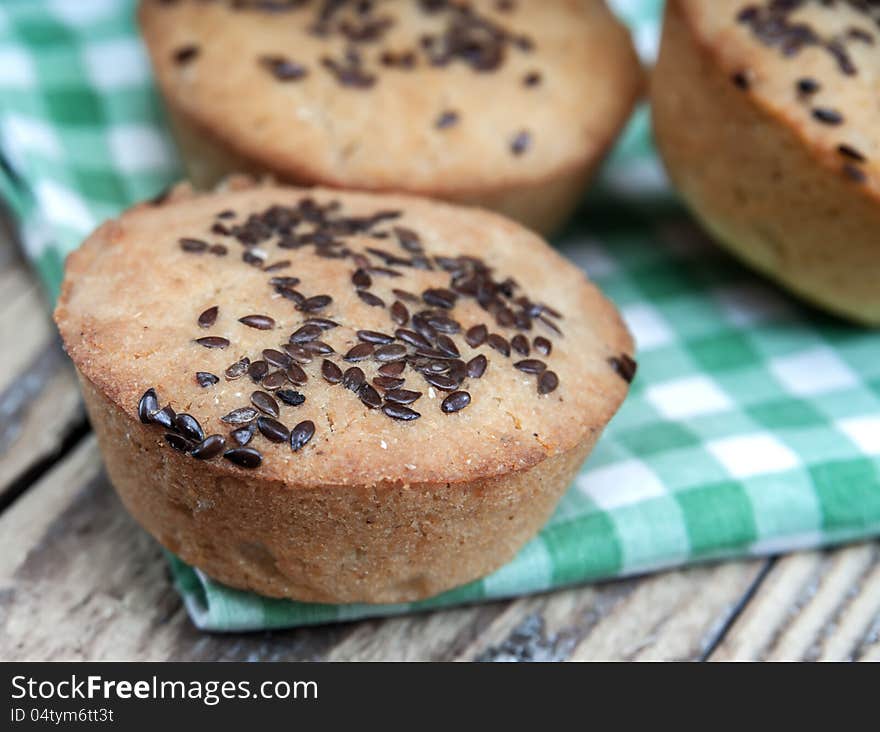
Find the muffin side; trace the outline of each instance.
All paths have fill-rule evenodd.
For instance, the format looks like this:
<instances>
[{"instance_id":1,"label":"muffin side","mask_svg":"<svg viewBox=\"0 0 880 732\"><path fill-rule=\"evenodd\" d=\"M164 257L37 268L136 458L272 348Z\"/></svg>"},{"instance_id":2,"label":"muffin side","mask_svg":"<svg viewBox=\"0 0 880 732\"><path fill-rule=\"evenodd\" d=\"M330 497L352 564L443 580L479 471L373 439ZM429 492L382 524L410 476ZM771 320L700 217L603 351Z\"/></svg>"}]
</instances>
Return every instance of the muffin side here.
<instances>
[{"instance_id":1,"label":"muffin side","mask_svg":"<svg viewBox=\"0 0 880 732\"><path fill-rule=\"evenodd\" d=\"M761 63L756 70L740 60L722 34L711 44L700 36L687 12L692 4L674 0L667 5L660 56L652 80L652 110L658 147L671 178L698 219L730 252L807 300L837 314L869 325L880 325L880 301L873 282L877 264L876 230L880 222L880 201L871 181L858 179L837 150L816 137L806 124L750 91L749 73L770 74Z\"/></svg>"}]
</instances>

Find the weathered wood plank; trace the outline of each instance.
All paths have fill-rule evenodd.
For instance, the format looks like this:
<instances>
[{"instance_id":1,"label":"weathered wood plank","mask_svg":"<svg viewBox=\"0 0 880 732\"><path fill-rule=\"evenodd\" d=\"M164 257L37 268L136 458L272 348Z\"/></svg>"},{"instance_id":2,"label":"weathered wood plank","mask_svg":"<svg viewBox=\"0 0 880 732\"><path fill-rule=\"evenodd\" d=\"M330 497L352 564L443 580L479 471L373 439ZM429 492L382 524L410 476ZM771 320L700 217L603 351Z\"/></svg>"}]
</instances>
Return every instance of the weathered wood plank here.
<instances>
[{"instance_id":1,"label":"weathered wood plank","mask_svg":"<svg viewBox=\"0 0 880 732\"><path fill-rule=\"evenodd\" d=\"M828 551L807 552L788 556L778 560L769 572L752 599L712 656L712 660L846 660L864 658L873 653L880 624L880 544L874 542Z\"/></svg>"},{"instance_id":2,"label":"weathered wood plank","mask_svg":"<svg viewBox=\"0 0 880 732\"><path fill-rule=\"evenodd\" d=\"M4 505L26 486L27 479L58 454L70 440L85 429L85 417L71 365L63 355L43 292L16 249L10 237L0 232L0 290L4 294L0 309L0 342L3 356L0 360L0 506Z\"/></svg>"}]
</instances>

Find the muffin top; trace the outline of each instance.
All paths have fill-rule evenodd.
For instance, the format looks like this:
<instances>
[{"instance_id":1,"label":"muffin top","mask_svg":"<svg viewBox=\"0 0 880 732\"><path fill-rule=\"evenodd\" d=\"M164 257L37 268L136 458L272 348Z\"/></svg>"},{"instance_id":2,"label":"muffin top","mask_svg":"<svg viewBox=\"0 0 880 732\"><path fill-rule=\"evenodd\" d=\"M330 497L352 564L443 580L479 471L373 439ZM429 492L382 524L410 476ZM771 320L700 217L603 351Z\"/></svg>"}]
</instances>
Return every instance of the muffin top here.
<instances>
[{"instance_id":1,"label":"muffin top","mask_svg":"<svg viewBox=\"0 0 880 732\"><path fill-rule=\"evenodd\" d=\"M141 26L163 92L176 112L240 155L283 177L303 182L377 190L395 190L442 195L531 183L589 162L604 150L628 115L641 84L641 72L626 30L599 0L476 0L468 3L433 0L143 0L140 9Z\"/></svg>"},{"instance_id":2,"label":"muffin top","mask_svg":"<svg viewBox=\"0 0 880 732\"><path fill-rule=\"evenodd\" d=\"M631 340L615 309L579 271L528 230L497 215L416 198L246 184L222 192L196 195L181 186L159 203L144 204L103 225L69 258L56 318L67 350L83 376L127 414L155 428L157 441L205 460L206 469L226 472L253 469L263 476L295 485L337 485L400 481L407 483L468 480L519 470L571 448L605 425L623 400L634 371Z\"/></svg>"},{"instance_id":3,"label":"muffin top","mask_svg":"<svg viewBox=\"0 0 880 732\"><path fill-rule=\"evenodd\" d=\"M877 124L878 104L878 71L880 67L880 3L857 0L765 0L761 3L736 0L674 0L683 11L696 38L713 53L734 84L786 124L831 167L874 196L880 192L880 128Z\"/></svg>"}]
</instances>

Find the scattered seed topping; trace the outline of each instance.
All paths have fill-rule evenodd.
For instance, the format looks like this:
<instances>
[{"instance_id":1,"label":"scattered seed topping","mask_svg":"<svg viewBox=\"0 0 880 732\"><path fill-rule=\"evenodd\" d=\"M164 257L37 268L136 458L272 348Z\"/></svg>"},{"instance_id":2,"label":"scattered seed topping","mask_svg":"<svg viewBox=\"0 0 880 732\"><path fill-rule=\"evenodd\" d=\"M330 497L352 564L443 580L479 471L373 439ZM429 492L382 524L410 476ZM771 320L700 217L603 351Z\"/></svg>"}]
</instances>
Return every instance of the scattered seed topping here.
<instances>
[{"instance_id":1,"label":"scattered seed topping","mask_svg":"<svg viewBox=\"0 0 880 732\"><path fill-rule=\"evenodd\" d=\"M221 454L225 448L226 441L224 437L218 434L214 434L207 437L196 446L190 453L192 457L201 460L213 459Z\"/></svg>"},{"instance_id":2,"label":"scattered seed topping","mask_svg":"<svg viewBox=\"0 0 880 732\"><path fill-rule=\"evenodd\" d=\"M174 433L166 433L164 437L167 443L174 449L184 453L189 451L191 447L191 442L179 435Z\"/></svg>"},{"instance_id":3,"label":"scattered seed topping","mask_svg":"<svg viewBox=\"0 0 880 732\"><path fill-rule=\"evenodd\" d=\"M445 413L450 414L460 411L468 406L471 401L471 397L469 393L465 391L455 391L444 399L441 405L441 410Z\"/></svg>"},{"instance_id":4,"label":"scattered seed topping","mask_svg":"<svg viewBox=\"0 0 880 732\"><path fill-rule=\"evenodd\" d=\"M545 362L535 359L526 359L514 363L515 368L525 373L534 374L538 374L543 372L547 368Z\"/></svg>"},{"instance_id":5,"label":"scattered seed topping","mask_svg":"<svg viewBox=\"0 0 880 732\"><path fill-rule=\"evenodd\" d=\"M524 86L529 87L534 87L539 86L542 80L542 77L540 73L536 71L531 71L526 74L523 78L523 82Z\"/></svg>"},{"instance_id":6,"label":"scattered seed topping","mask_svg":"<svg viewBox=\"0 0 880 732\"><path fill-rule=\"evenodd\" d=\"M195 339L196 343L206 348L215 349L226 349L230 344L229 340L223 337L209 336Z\"/></svg>"},{"instance_id":7,"label":"scattered seed topping","mask_svg":"<svg viewBox=\"0 0 880 732\"><path fill-rule=\"evenodd\" d=\"M319 295L306 299L297 305L296 309L305 312L317 312L329 306L332 302L332 297L328 295Z\"/></svg>"},{"instance_id":8,"label":"scattered seed topping","mask_svg":"<svg viewBox=\"0 0 880 732\"><path fill-rule=\"evenodd\" d=\"M239 467L250 469L258 468L262 462L262 457L261 453L254 449L249 447L238 447L228 450L223 453L223 457Z\"/></svg>"},{"instance_id":9,"label":"scattered seed topping","mask_svg":"<svg viewBox=\"0 0 880 732\"><path fill-rule=\"evenodd\" d=\"M252 423L234 430L230 433L230 437L240 446L243 446L249 443L254 436L256 431L256 426Z\"/></svg>"},{"instance_id":10,"label":"scattered seed topping","mask_svg":"<svg viewBox=\"0 0 880 732\"><path fill-rule=\"evenodd\" d=\"M219 311L219 306L212 306L201 313L198 318L198 326L202 328L209 328L213 326L217 319Z\"/></svg>"},{"instance_id":11,"label":"scattered seed topping","mask_svg":"<svg viewBox=\"0 0 880 732\"><path fill-rule=\"evenodd\" d=\"M637 362L627 354L622 354L617 357L611 357L608 361L614 371L623 379L628 383L631 383L636 373L637 367Z\"/></svg>"},{"instance_id":12,"label":"scattered seed topping","mask_svg":"<svg viewBox=\"0 0 880 732\"><path fill-rule=\"evenodd\" d=\"M512 347L514 351L523 356L529 356L530 350L528 339L521 334L517 334L510 341Z\"/></svg>"},{"instance_id":13,"label":"scattered seed topping","mask_svg":"<svg viewBox=\"0 0 880 732\"><path fill-rule=\"evenodd\" d=\"M845 163L842 168L843 171L846 176L853 181L858 183L862 183L866 182L867 178L866 174L862 169L851 163Z\"/></svg>"},{"instance_id":14,"label":"scattered seed topping","mask_svg":"<svg viewBox=\"0 0 880 732\"><path fill-rule=\"evenodd\" d=\"M862 163L867 161L866 157L860 152L858 150L847 144L840 144L837 148L838 153L844 157Z\"/></svg>"},{"instance_id":15,"label":"scattered seed topping","mask_svg":"<svg viewBox=\"0 0 880 732\"><path fill-rule=\"evenodd\" d=\"M212 386L219 382L219 377L211 373L201 371L196 373L196 381L200 387L205 388Z\"/></svg>"},{"instance_id":16,"label":"scattered seed topping","mask_svg":"<svg viewBox=\"0 0 880 732\"><path fill-rule=\"evenodd\" d=\"M306 397L298 391L290 389L280 389L275 392L275 395L285 404L289 406L300 406L306 401Z\"/></svg>"},{"instance_id":17,"label":"scattered seed topping","mask_svg":"<svg viewBox=\"0 0 880 732\"><path fill-rule=\"evenodd\" d=\"M387 403L381 408L384 414L393 419L404 421L412 421L420 418L421 414L405 406L393 403Z\"/></svg>"},{"instance_id":18,"label":"scattered seed topping","mask_svg":"<svg viewBox=\"0 0 880 732\"><path fill-rule=\"evenodd\" d=\"M390 311L390 317L397 325L406 325L409 319L409 312L405 305L397 299L392 305Z\"/></svg>"},{"instance_id":19,"label":"scattered seed topping","mask_svg":"<svg viewBox=\"0 0 880 732\"><path fill-rule=\"evenodd\" d=\"M269 364L264 360L258 360L251 363L248 367L248 375L254 383L259 383L267 376L269 369Z\"/></svg>"},{"instance_id":20,"label":"scattered seed topping","mask_svg":"<svg viewBox=\"0 0 880 732\"><path fill-rule=\"evenodd\" d=\"M555 372L548 370L544 370L538 378L538 393L542 395L548 394L554 391L558 387L559 381L557 374Z\"/></svg>"},{"instance_id":21,"label":"scattered seed topping","mask_svg":"<svg viewBox=\"0 0 880 732\"><path fill-rule=\"evenodd\" d=\"M233 425L243 425L251 422L256 418L257 414L255 409L248 407L243 407L234 410L220 418L222 422Z\"/></svg>"},{"instance_id":22,"label":"scattered seed topping","mask_svg":"<svg viewBox=\"0 0 880 732\"><path fill-rule=\"evenodd\" d=\"M395 337L375 331L363 330L359 330L357 333L357 337L362 341L373 344L381 344L381 345L393 343Z\"/></svg>"},{"instance_id":23,"label":"scattered seed topping","mask_svg":"<svg viewBox=\"0 0 880 732\"><path fill-rule=\"evenodd\" d=\"M382 404L382 400L375 388L369 384L365 383L362 384L357 393L362 403L372 409L378 409Z\"/></svg>"},{"instance_id":24,"label":"scattered seed topping","mask_svg":"<svg viewBox=\"0 0 880 732\"><path fill-rule=\"evenodd\" d=\"M506 357L510 356L511 351L509 342L502 336L493 332L487 338L487 342L489 346Z\"/></svg>"},{"instance_id":25,"label":"scattered seed topping","mask_svg":"<svg viewBox=\"0 0 880 732\"><path fill-rule=\"evenodd\" d=\"M291 334L289 341L294 344L303 344L317 339L322 335L323 331L319 326L313 323L306 323Z\"/></svg>"},{"instance_id":26,"label":"scattered seed topping","mask_svg":"<svg viewBox=\"0 0 880 732\"><path fill-rule=\"evenodd\" d=\"M746 72L740 71L733 74L732 79L735 86L742 90L748 90L750 86L750 82Z\"/></svg>"},{"instance_id":27,"label":"scattered seed topping","mask_svg":"<svg viewBox=\"0 0 880 732\"><path fill-rule=\"evenodd\" d=\"M459 115L456 111L450 110L445 110L437 118L435 124L436 129L443 130L456 125L459 121Z\"/></svg>"},{"instance_id":28,"label":"scattered seed topping","mask_svg":"<svg viewBox=\"0 0 880 732\"><path fill-rule=\"evenodd\" d=\"M517 133L513 138L510 144L510 151L516 156L521 156L530 148L532 140L531 135L528 131L523 130Z\"/></svg>"},{"instance_id":29,"label":"scattered seed topping","mask_svg":"<svg viewBox=\"0 0 880 732\"><path fill-rule=\"evenodd\" d=\"M189 238L181 238L179 241L180 248L185 252L192 253L201 253L208 250L209 246L207 242L199 239Z\"/></svg>"},{"instance_id":30,"label":"scattered seed topping","mask_svg":"<svg viewBox=\"0 0 880 732\"><path fill-rule=\"evenodd\" d=\"M324 359L321 368L323 378L330 384L339 384L342 380L343 376L342 371L337 365L328 359Z\"/></svg>"},{"instance_id":31,"label":"scattered seed topping","mask_svg":"<svg viewBox=\"0 0 880 732\"><path fill-rule=\"evenodd\" d=\"M375 349L374 344L367 342L358 344L351 348L343 357L345 361L352 362L357 362L362 361L370 357L373 353Z\"/></svg>"},{"instance_id":32,"label":"scattered seed topping","mask_svg":"<svg viewBox=\"0 0 880 732\"><path fill-rule=\"evenodd\" d=\"M484 355L480 354L469 361L466 365L466 376L469 378L477 379L482 377L488 365L488 360Z\"/></svg>"},{"instance_id":33,"label":"scattered seed topping","mask_svg":"<svg viewBox=\"0 0 880 732\"><path fill-rule=\"evenodd\" d=\"M181 47L174 51L173 57L174 61L177 65L184 65L196 59L199 54L199 48L195 45L187 45Z\"/></svg>"},{"instance_id":34,"label":"scattered seed topping","mask_svg":"<svg viewBox=\"0 0 880 732\"><path fill-rule=\"evenodd\" d=\"M256 420L257 428L263 436L272 442L277 443L288 442L290 435L288 430L281 422L271 417L261 416Z\"/></svg>"},{"instance_id":35,"label":"scattered seed topping","mask_svg":"<svg viewBox=\"0 0 880 732\"><path fill-rule=\"evenodd\" d=\"M800 95L809 96L815 94L820 91L821 85L815 79L809 78L800 78L797 83L797 89Z\"/></svg>"},{"instance_id":36,"label":"scattered seed topping","mask_svg":"<svg viewBox=\"0 0 880 732\"><path fill-rule=\"evenodd\" d=\"M247 373L250 366L250 362L249 358L245 357L230 365L225 371L225 376L227 380L236 380L241 377L246 373Z\"/></svg>"},{"instance_id":37,"label":"scattered seed topping","mask_svg":"<svg viewBox=\"0 0 880 732\"><path fill-rule=\"evenodd\" d=\"M376 349L372 356L378 361L383 362L397 361L403 359L407 354L407 350L405 346L398 344L391 344L387 345L384 345Z\"/></svg>"},{"instance_id":38,"label":"scattered seed topping","mask_svg":"<svg viewBox=\"0 0 880 732\"><path fill-rule=\"evenodd\" d=\"M382 299L370 292L365 290L358 290L357 294L362 301L366 304L373 307L384 307L385 303Z\"/></svg>"},{"instance_id":39,"label":"scattered seed topping","mask_svg":"<svg viewBox=\"0 0 880 732\"><path fill-rule=\"evenodd\" d=\"M293 452L297 452L311 440L315 432L315 426L312 421L307 420L297 424L290 432L290 445Z\"/></svg>"},{"instance_id":40,"label":"scattered seed topping","mask_svg":"<svg viewBox=\"0 0 880 732\"><path fill-rule=\"evenodd\" d=\"M169 404L151 415L151 422L161 426L166 429L176 429L175 419L176 414Z\"/></svg>"},{"instance_id":41,"label":"scattered seed topping","mask_svg":"<svg viewBox=\"0 0 880 732\"><path fill-rule=\"evenodd\" d=\"M306 77L308 73L307 67L287 59L282 56L265 56L259 59L261 65L265 68L279 81L297 81Z\"/></svg>"},{"instance_id":42,"label":"scattered seed topping","mask_svg":"<svg viewBox=\"0 0 880 732\"><path fill-rule=\"evenodd\" d=\"M812 110L812 116L818 121L827 125L841 125L844 121L844 117L837 111L829 108L817 107Z\"/></svg>"},{"instance_id":43,"label":"scattered seed topping","mask_svg":"<svg viewBox=\"0 0 880 732\"><path fill-rule=\"evenodd\" d=\"M137 411L140 421L145 424L149 424L152 420L152 415L160 409L156 390L150 387L142 396L138 403Z\"/></svg>"},{"instance_id":44,"label":"scattered seed topping","mask_svg":"<svg viewBox=\"0 0 880 732\"><path fill-rule=\"evenodd\" d=\"M365 383L366 379L364 372L358 367L349 367L344 373L342 383L346 388L354 392L358 392L361 386Z\"/></svg>"},{"instance_id":45,"label":"scattered seed topping","mask_svg":"<svg viewBox=\"0 0 880 732\"><path fill-rule=\"evenodd\" d=\"M251 403L261 412L270 416L275 417L279 417L279 406L276 400L268 393L261 391L254 391L251 396Z\"/></svg>"}]
</instances>

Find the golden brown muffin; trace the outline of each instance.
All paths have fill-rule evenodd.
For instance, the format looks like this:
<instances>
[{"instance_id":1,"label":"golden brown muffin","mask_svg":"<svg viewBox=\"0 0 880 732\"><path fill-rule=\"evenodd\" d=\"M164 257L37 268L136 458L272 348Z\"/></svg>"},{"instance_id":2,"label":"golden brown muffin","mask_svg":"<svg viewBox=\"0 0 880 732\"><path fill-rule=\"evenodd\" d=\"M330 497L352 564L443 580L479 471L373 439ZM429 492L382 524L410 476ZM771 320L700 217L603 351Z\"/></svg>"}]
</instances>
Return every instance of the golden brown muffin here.
<instances>
[{"instance_id":1,"label":"golden brown muffin","mask_svg":"<svg viewBox=\"0 0 880 732\"><path fill-rule=\"evenodd\" d=\"M544 523L623 398L633 374L632 342L615 309L581 273L526 229L494 214L415 198L246 184L221 193L198 195L180 187L158 204L144 204L103 225L70 257L55 319L80 376L87 406L113 483L131 513L167 548L222 582L271 596L329 602L399 602L422 598L485 575L509 560Z\"/></svg>"},{"instance_id":2,"label":"golden brown muffin","mask_svg":"<svg viewBox=\"0 0 880 732\"><path fill-rule=\"evenodd\" d=\"M652 97L655 133L669 173L691 208L718 240L741 258L805 298L833 312L872 325L880 324L880 291L875 284L880 267L880 171L880 127L877 123L877 71L880 60L880 4L856 2L745 2L741 0L672 0L668 5L659 61L653 79Z\"/></svg>"},{"instance_id":3,"label":"golden brown muffin","mask_svg":"<svg viewBox=\"0 0 880 732\"><path fill-rule=\"evenodd\" d=\"M642 86L642 73L627 32L600 0L480 0L463 4L444 0L307 1L144 0L140 7L140 24L190 176L197 186L208 187L227 174L242 171L267 173L296 184L414 193L493 208L544 232L557 228L570 215L591 175L628 117Z\"/></svg>"}]
</instances>

